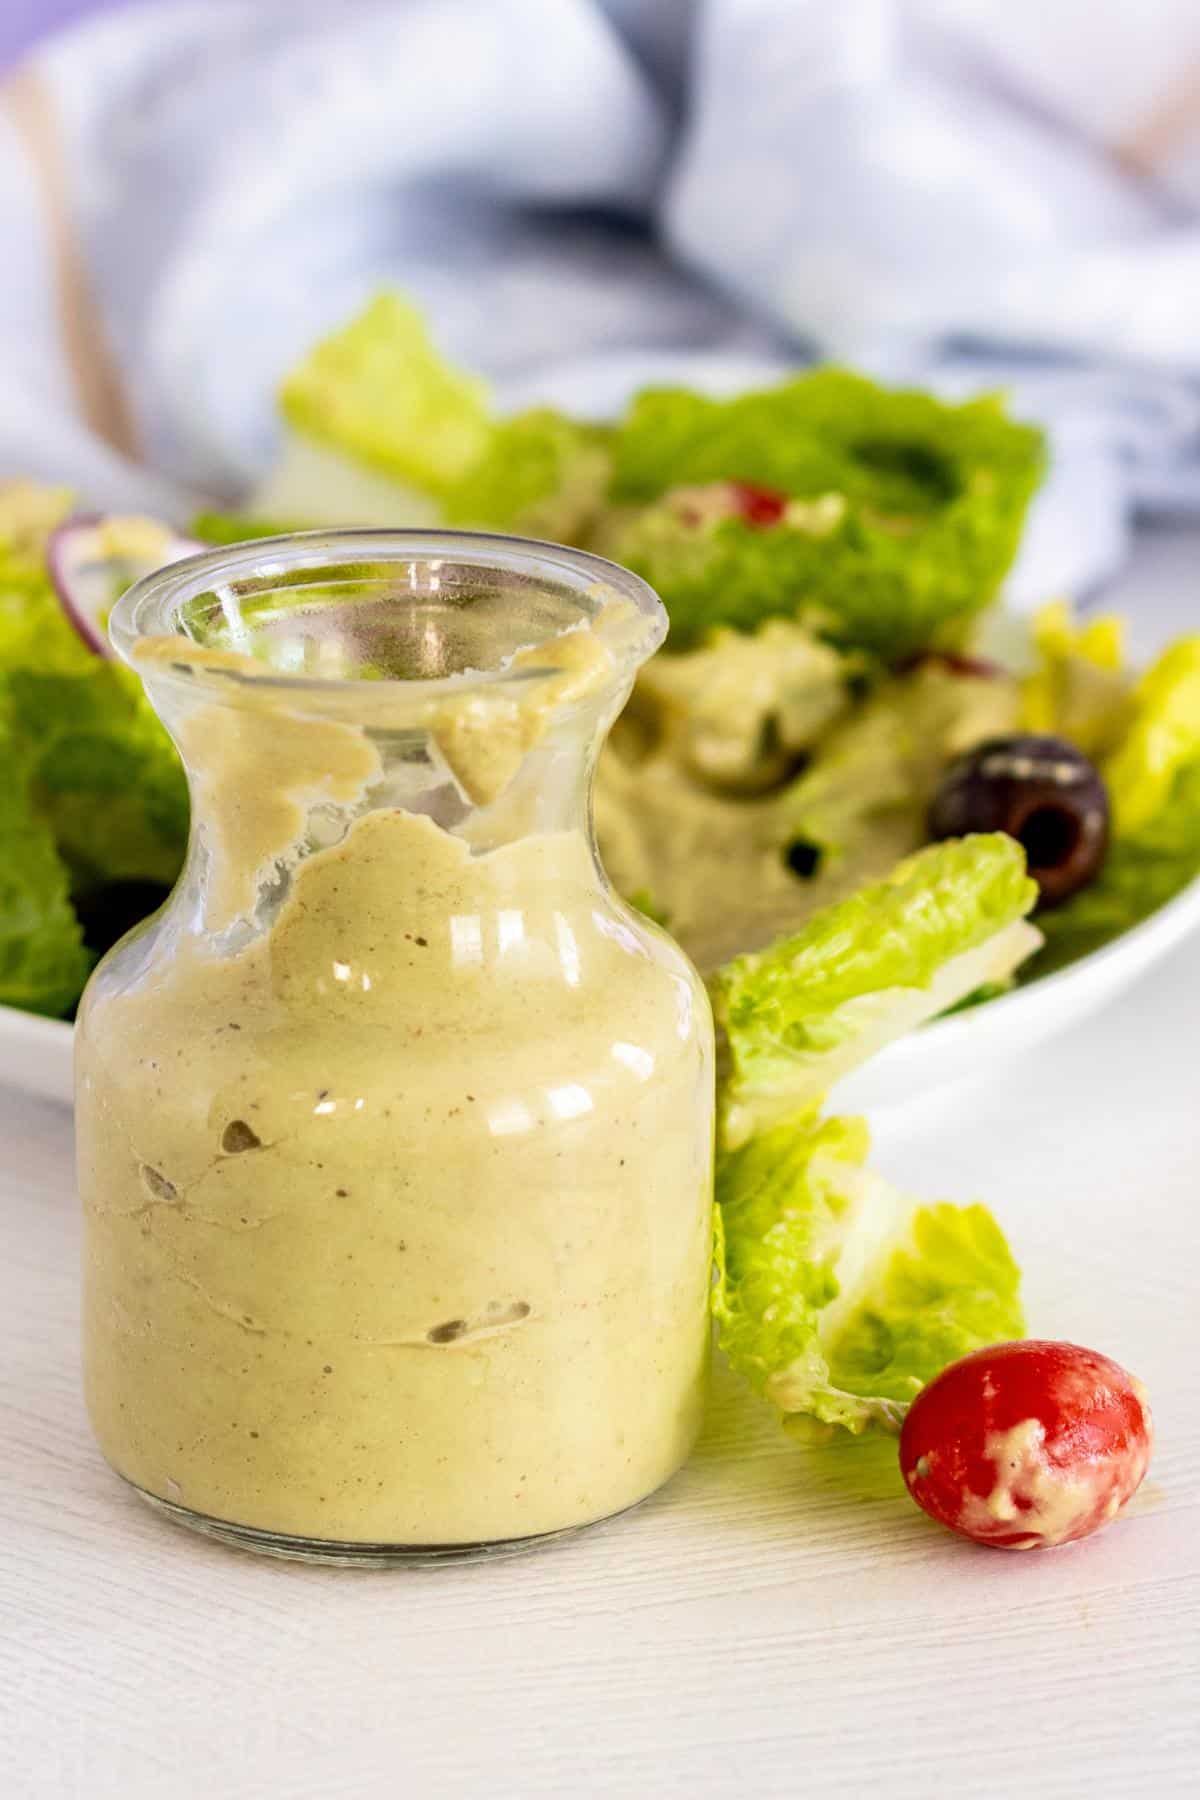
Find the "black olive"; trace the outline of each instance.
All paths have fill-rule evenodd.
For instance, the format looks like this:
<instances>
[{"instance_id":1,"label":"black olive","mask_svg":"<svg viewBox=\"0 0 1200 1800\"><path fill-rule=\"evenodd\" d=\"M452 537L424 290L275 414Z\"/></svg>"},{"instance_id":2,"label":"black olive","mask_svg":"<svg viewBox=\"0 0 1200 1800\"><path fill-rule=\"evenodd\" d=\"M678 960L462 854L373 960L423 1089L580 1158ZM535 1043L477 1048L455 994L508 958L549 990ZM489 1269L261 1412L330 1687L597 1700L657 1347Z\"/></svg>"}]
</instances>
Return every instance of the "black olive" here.
<instances>
[{"instance_id":1,"label":"black olive","mask_svg":"<svg viewBox=\"0 0 1200 1800\"><path fill-rule=\"evenodd\" d=\"M1055 736L1022 734L988 740L954 760L945 771L929 812L929 831L935 840L978 832L1001 831L1021 841L1026 851L1030 875L1038 882L1042 907L1057 906L1095 878L1103 864L1109 839L1109 803L1105 785L1095 766L1075 746Z\"/></svg>"},{"instance_id":2,"label":"black olive","mask_svg":"<svg viewBox=\"0 0 1200 1800\"><path fill-rule=\"evenodd\" d=\"M817 874L822 858L823 853L820 846L803 839L795 839L787 847L785 853L785 861L793 873L802 879L811 879Z\"/></svg>"}]
</instances>

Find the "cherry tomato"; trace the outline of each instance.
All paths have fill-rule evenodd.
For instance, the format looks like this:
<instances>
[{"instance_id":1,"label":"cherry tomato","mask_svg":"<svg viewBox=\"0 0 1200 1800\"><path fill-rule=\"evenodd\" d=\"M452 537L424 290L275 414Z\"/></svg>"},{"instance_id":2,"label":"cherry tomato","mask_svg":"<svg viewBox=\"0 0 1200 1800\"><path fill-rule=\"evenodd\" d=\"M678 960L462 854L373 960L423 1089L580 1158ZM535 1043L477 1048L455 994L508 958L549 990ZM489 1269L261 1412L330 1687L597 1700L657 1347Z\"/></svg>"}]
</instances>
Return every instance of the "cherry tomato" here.
<instances>
[{"instance_id":1,"label":"cherry tomato","mask_svg":"<svg viewBox=\"0 0 1200 1800\"><path fill-rule=\"evenodd\" d=\"M913 1500L934 1519L978 1543L1012 1549L1031 1549L1068 1543L1094 1532L1114 1518L1140 1485L1149 1462L1153 1438L1151 1415L1143 1385L1105 1355L1068 1343L1027 1340L1000 1344L975 1352L944 1370L913 1401L900 1436L900 1469Z\"/></svg>"},{"instance_id":2,"label":"cherry tomato","mask_svg":"<svg viewBox=\"0 0 1200 1800\"><path fill-rule=\"evenodd\" d=\"M783 517L787 504L787 496L767 487L742 481L733 481L731 485L739 515L752 525L761 528L777 524Z\"/></svg>"}]
</instances>

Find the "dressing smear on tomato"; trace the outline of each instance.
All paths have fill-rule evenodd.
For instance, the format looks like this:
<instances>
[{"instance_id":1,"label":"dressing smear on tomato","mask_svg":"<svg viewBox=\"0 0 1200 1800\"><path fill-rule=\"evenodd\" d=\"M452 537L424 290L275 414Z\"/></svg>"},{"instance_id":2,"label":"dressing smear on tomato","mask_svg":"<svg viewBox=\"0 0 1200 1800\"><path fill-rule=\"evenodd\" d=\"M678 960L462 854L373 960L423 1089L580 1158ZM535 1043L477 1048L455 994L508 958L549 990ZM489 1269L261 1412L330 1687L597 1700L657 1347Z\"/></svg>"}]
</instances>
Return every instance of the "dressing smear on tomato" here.
<instances>
[{"instance_id":1,"label":"dressing smear on tomato","mask_svg":"<svg viewBox=\"0 0 1200 1800\"><path fill-rule=\"evenodd\" d=\"M1076 1345L1028 1339L977 1351L944 1371L914 1401L901 1432L900 1468L913 1500L934 1519L978 1543L1009 1549L1050 1548L1088 1536L1115 1518L1139 1487L1148 1467L1154 1439L1145 1387L1110 1358Z\"/></svg>"}]
</instances>

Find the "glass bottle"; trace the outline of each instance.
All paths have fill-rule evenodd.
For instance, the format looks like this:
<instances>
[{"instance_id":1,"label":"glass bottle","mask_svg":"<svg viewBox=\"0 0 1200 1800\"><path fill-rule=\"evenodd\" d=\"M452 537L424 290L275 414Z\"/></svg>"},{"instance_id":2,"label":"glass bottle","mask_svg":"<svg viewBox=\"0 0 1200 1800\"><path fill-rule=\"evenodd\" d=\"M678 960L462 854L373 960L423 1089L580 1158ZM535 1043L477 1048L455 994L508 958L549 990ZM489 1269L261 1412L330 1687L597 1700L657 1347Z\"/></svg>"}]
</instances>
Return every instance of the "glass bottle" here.
<instances>
[{"instance_id":1,"label":"glass bottle","mask_svg":"<svg viewBox=\"0 0 1200 1800\"><path fill-rule=\"evenodd\" d=\"M283 1555L375 1563L458 1557L529 1543L621 1511L666 1481L689 1453L701 1414L708 1355L713 1069L712 1024L704 988L677 945L615 895L597 859L590 823L590 778L605 734L666 625L660 602L641 581L601 559L543 544L468 534L357 531L300 535L214 551L158 571L117 603L111 633L178 745L188 771L194 821L185 869L166 906L109 952L89 983L77 1025L78 1167L85 1218L84 1380L93 1428L106 1458L145 1498L186 1524L241 1545Z\"/></svg>"}]
</instances>

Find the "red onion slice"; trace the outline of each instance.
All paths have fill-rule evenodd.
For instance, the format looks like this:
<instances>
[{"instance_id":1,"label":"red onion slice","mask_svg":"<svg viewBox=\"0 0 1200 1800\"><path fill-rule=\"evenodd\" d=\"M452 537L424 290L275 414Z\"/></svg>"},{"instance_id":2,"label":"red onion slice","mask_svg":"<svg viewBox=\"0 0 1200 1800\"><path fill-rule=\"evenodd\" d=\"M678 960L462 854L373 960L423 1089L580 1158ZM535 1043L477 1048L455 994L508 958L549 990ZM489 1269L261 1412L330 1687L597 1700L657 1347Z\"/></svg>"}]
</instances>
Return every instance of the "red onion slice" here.
<instances>
[{"instance_id":1,"label":"red onion slice","mask_svg":"<svg viewBox=\"0 0 1200 1800\"><path fill-rule=\"evenodd\" d=\"M119 595L146 574L206 548L200 542L176 534L152 519L123 520L100 514L75 515L54 529L48 540L46 555L48 573L67 620L87 647L102 657L113 657L106 629L107 616ZM122 528L127 527L128 547L120 543ZM161 542L152 541L161 530Z\"/></svg>"}]
</instances>

